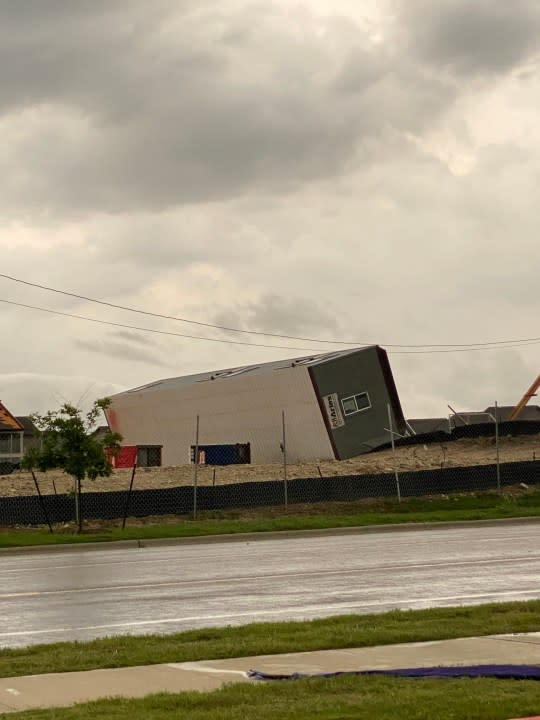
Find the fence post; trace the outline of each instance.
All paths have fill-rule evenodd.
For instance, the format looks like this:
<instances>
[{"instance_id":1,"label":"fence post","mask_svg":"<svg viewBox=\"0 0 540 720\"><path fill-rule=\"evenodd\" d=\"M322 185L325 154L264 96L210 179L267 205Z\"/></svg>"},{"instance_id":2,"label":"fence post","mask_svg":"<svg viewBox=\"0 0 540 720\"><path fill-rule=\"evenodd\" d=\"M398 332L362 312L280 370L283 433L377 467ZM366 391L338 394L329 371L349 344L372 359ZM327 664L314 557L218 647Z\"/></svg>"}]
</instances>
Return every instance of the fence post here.
<instances>
[{"instance_id":1,"label":"fence post","mask_svg":"<svg viewBox=\"0 0 540 720\"><path fill-rule=\"evenodd\" d=\"M284 499L285 509L289 508L288 507L288 495L287 472L287 456L286 435L286 431L285 412L283 409L282 414L282 441L283 463L284 490Z\"/></svg>"},{"instance_id":2,"label":"fence post","mask_svg":"<svg viewBox=\"0 0 540 720\"><path fill-rule=\"evenodd\" d=\"M78 528L81 522L80 515L80 482L75 478L73 479L74 485L74 499L75 521Z\"/></svg>"},{"instance_id":3,"label":"fence post","mask_svg":"<svg viewBox=\"0 0 540 720\"><path fill-rule=\"evenodd\" d=\"M393 456L394 469L398 501L401 502L401 494L400 487L399 474L397 468L397 464L395 452L395 443L393 425L392 415L391 408L390 404L387 404L388 417L389 423L389 431L391 439L391 443Z\"/></svg>"},{"instance_id":4,"label":"fence post","mask_svg":"<svg viewBox=\"0 0 540 720\"><path fill-rule=\"evenodd\" d=\"M82 533L82 528L83 522L81 504L81 479L77 478L76 482L77 486L76 500L77 504L77 523L78 527L77 531L79 534Z\"/></svg>"},{"instance_id":5,"label":"fence post","mask_svg":"<svg viewBox=\"0 0 540 720\"><path fill-rule=\"evenodd\" d=\"M195 445L194 468L193 507L193 519L195 520L197 517L197 490L198 476L199 454L199 414L196 417L196 428Z\"/></svg>"},{"instance_id":6,"label":"fence post","mask_svg":"<svg viewBox=\"0 0 540 720\"><path fill-rule=\"evenodd\" d=\"M496 454L496 465L497 487L499 493L501 489L500 466L499 441L499 425L498 408L498 404L495 400L495 432Z\"/></svg>"}]
</instances>

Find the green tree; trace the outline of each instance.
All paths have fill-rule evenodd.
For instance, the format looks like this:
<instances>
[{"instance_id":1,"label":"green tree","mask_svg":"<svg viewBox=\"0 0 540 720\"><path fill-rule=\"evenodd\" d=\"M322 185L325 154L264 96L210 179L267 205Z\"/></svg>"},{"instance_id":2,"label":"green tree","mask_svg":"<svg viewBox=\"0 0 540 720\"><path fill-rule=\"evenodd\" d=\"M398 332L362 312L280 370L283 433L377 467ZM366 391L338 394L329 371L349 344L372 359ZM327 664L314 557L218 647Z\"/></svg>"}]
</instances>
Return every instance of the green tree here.
<instances>
[{"instance_id":1,"label":"green tree","mask_svg":"<svg viewBox=\"0 0 540 720\"><path fill-rule=\"evenodd\" d=\"M79 532L82 532L82 518L80 504L81 482L87 478L93 480L97 478L111 475L113 469L109 453L115 454L119 451L122 436L117 433L108 432L98 436L96 432L96 424L101 414L110 404L110 400L107 398L96 401L90 410L84 415L80 409L68 403L63 404L60 409L42 414L33 414L31 418L38 431L39 447L32 448L26 454L21 464L24 469L45 471L60 468L75 479L75 495L76 517Z\"/></svg>"}]
</instances>

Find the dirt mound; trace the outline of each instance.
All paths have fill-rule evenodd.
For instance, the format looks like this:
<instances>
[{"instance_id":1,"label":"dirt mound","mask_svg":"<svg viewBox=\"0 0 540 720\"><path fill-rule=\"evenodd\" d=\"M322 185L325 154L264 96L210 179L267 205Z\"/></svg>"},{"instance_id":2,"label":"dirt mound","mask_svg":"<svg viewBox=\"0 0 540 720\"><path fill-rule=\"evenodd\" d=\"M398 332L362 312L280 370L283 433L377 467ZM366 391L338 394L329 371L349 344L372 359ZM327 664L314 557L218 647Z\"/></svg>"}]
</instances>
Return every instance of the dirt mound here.
<instances>
[{"instance_id":1,"label":"dirt mound","mask_svg":"<svg viewBox=\"0 0 540 720\"><path fill-rule=\"evenodd\" d=\"M344 461L317 461L287 465L287 475L289 479L304 477L377 474L393 472L395 465L399 471L413 471L425 469L492 464L496 462L496 450L494 438L475 438L428 445L407 446L396 449L395 462L391 449L374 452ZM224 467L199 466L197 482L201 485L219 485L240 482L256 482L283 478L283 464L266 465L236 465ZM138 468L134 484L134 489L175 487L194 484L194 465L186 465L175 467L149 468ZM501 438L499 445L500 462L510 462L540 459L540 435ZM31 474L22 472L16 472L10 475L0 476L0 496L34 495L36 491ZM132 470L116 470L110 478L103 478L84 482L83 491L108 491L125 490L129 485ZM73 480L63 473L51 471L45 474L37 474L41 492L45 494L63 494L73 490Z\"/></svg>"}]
</instances>

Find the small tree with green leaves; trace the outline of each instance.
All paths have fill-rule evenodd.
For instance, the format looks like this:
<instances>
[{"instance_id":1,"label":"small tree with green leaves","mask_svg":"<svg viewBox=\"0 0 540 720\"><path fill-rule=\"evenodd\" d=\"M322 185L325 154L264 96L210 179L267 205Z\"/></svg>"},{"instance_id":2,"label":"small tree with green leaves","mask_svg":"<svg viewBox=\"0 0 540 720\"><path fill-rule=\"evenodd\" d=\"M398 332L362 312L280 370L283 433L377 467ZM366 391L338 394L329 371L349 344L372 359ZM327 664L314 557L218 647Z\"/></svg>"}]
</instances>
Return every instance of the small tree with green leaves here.
<instances>
[{"instance_id":1,"label":"small tree with green leaves","mask_svg":"<svg viewBox=\"0 0 540 720\"><path fill-rule=\"evenodd\" d=\"M122 438L118 433L108 432L98 437L96 433L96 424L101 414L110 404L110 400L107 398L96 401L90 410L84 416L80 409L68 403L63 404L60 409L42 414L33 414L31 418L38 431L39 446L29 450L21 463L21 467L33 471L37 469L44 472L53 469L61 469L74 478L75 486L76 517L79 532L82 532L82 517L80 509L81 482L87 478L93 480L99 477L110 476L113 468L110 457L119 451Z\"/></svg>"}]
</instances>

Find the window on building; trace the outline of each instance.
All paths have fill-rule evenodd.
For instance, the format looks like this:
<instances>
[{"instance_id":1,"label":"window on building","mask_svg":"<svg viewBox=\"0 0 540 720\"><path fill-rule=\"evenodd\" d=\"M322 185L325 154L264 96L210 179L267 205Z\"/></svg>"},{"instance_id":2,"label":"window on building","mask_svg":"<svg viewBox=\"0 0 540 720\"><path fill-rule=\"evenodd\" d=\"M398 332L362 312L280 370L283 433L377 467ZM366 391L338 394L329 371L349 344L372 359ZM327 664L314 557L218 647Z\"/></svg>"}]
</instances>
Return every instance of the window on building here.
<instances>
[{"instance_id":1,"label":"window on building","mask_svg":"<svg viewBox=\"0 0 540 720\"><path fill-rule=\"evenodd\" d=\"M137 448L137 465L140 467L152 467L161 466L161 454L162 446L145 446L139 445Z\"/></svg>"},{"instance_id":2,"label":"window on building","mask_svg":"<svg viewBox=\"0 0 540 720\"><path fill-rule=\"evenodd\" d=\"M346 416L369 409L371 406L369 395L367 392L362 392L342 399L341 402L343 409L343 411Z\"/></svg>"}]
</instances>

